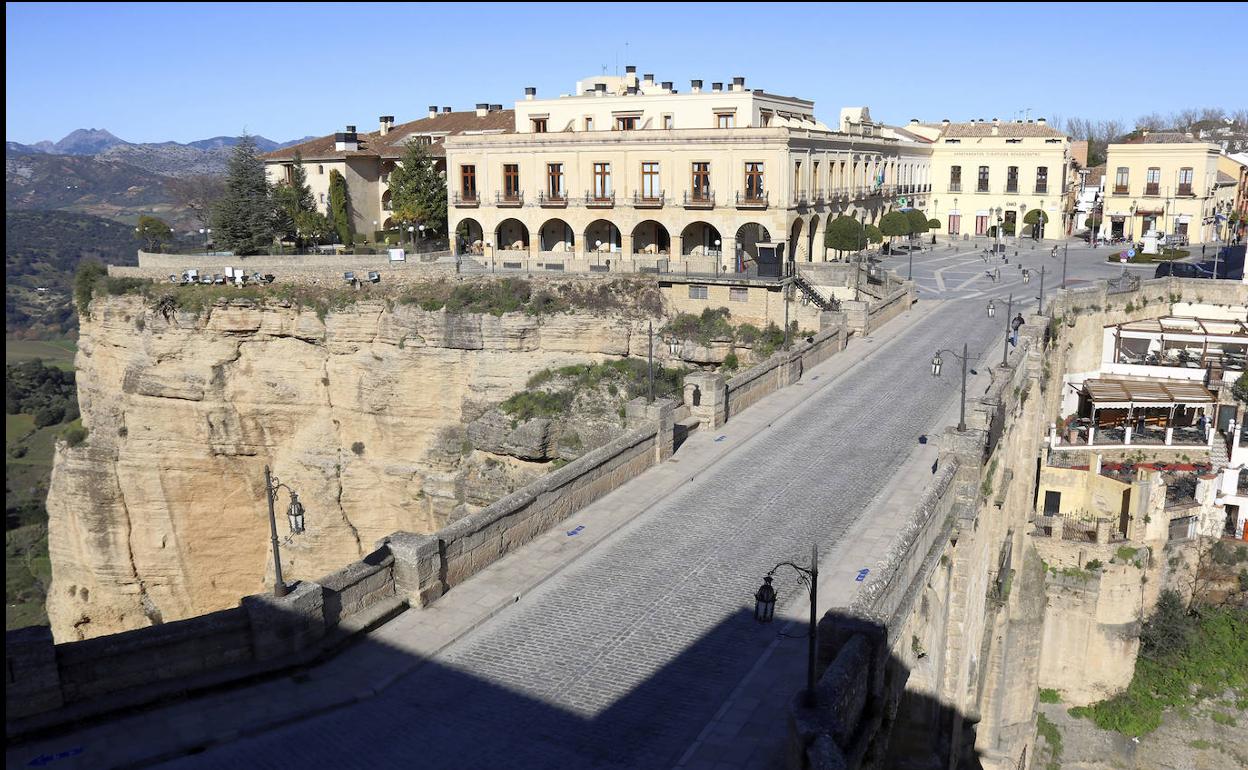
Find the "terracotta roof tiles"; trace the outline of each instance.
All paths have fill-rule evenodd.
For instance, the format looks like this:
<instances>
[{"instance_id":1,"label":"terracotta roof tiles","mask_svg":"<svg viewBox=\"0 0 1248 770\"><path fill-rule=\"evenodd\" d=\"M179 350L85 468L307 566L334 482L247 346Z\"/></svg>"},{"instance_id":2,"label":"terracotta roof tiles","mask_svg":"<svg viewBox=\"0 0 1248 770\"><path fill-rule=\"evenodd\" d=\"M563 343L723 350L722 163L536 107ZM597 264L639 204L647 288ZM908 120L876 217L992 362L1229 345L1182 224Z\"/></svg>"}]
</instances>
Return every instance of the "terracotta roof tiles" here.
<instances>
[{"instance_id":1,"label":"terracotta roof tiles","mask_svg":"<svg viewBox=\"0 0 1248 770\"><path fill-rule=\"evenodd\" d=\"M514 133L514 110L498 110L479 117L475 111L444 113L392 126L384 137L379 131L358 133L359 149L355 151L335 150L335 135L331 134L268 153L261 156L264 161L292 160L297 150L305 161L339 159L349 157L364 157L401 158L405 152L405 144L413 134L431 134L433 141L427 148L431 156L443 157L445 153L440 139L446 135L459 135L472 132Z\"/></svg>"}]
</instances>

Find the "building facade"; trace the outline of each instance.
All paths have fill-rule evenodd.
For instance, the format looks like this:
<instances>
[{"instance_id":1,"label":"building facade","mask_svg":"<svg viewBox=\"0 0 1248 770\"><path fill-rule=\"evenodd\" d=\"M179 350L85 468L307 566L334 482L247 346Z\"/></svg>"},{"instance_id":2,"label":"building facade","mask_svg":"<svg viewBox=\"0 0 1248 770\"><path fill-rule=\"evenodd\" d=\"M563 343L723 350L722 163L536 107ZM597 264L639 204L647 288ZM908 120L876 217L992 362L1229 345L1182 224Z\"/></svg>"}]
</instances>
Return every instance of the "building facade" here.
<instances>
[{"instance_id":1,"label":"building facade","mask_svg":"<svg viewBox=\"0 0 1248 770\"><path fill-rule=\"evenodd\" d=\"M1235 178L1218 172L1219 146L1197 140L1186 134L1144 131L1138 140L1108 145L1102 235L1111 238L1122 237L1133 243L1149 232L1185 237L1190 244L1215 243L1217 238L1217 214L1228 215L1234 202Z\"/></svg>"},{"instance_id":2,"label":"building facade","mask_svg":"<svg viewBox=\"0 0 1248 770\"><path fill-rule=\"evenodd\" d=\"M1074 159L1069 138L1040 120L1005 122L995 119L956 123L945 120L937 124L924 124L915 120L905 129L931 139L932 216L940 222L939 231L951 236L988 236L999 223L1005 236L1034 235L1024 221L1028 211L1043 210L1046 220L1038 237L1062 238L1067 232L1073 202L1069 197L1077 180L1072 173Z\"/></svg>"},{"instance_id":3,"label":"building facade","mask_svg":"<svg viewBox=\"0 0 1248 770\"><path fill-rule=\"evenodd\" d=\"M600 77L579 81L575 94L539 100L531 87L515 106L512 130L492 135L458 135L445 140L450 204L449 219L456 251L481 255L610 259L611 254L655 258L693 256L721 259L722 269L735 272L756 256L756 243L785 243L785 255L804 262L825 260L824 238L828 220L845 213L874 224L888 210L905 206L926 207L929 184L927 143L886 134L865 108L843 110L836 128L817 120L812 101L746 89L744 77L706 87L697 79L686 94L630 66L623 77Z\"/></svg>"},{"instance_id":4,"label":"building facade","mask_svg":"<svg viewBox=\"0 0 1248 770\"><path fill-rule=\"evenodd\" d=\"M347 186L350 212L356 232L372 234L376 231L418 227L420 223L400 223L392 218L388 190L389 175L398 165L405 154L407 142L416 142L424 145L440 171L445 172L445 157L443 142L449 135L498 133L511 130L513 123L512 113L501 106L481 103L474 111L452 111L451 107L429 107L427 117L396 125L393 116L381 116L377 132L359 132L350 124L344 132L327 135L263 155L268 181L273 184L291 179L296 153L301 156L308 183L319 211L328 215L329 181L331 172L335 170L343 175Z\"/></svg>"},{"instance_id":5,"label":"building facade","mask_svg":"<svg viewBox=\"0 0 1248 770\"><path fill-rule=\"evenodd\" d=\"M1223 224L1224 240L1243 239L1248 225L1248 153L1238 153L1219 156L1218 165L1219 171L1235 180L1235 184L1231 209L1236 216L1228 217L1228 221Z\"/></svg>"}]
</instances>

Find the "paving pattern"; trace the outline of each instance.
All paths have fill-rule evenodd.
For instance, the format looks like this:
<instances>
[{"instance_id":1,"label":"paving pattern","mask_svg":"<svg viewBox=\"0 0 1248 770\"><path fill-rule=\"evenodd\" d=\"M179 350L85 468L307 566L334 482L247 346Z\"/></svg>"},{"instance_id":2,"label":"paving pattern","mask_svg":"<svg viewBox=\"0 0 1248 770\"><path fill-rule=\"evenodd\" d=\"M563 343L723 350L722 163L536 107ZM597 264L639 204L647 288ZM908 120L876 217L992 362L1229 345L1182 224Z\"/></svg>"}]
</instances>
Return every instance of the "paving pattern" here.
<instances>
[{"instance_id":1,"label":"paving pattern","mask_svg":"<svg viewBox=\"0 0 1248 770\"><path fill-rule=\"evenodd\" d=\"M377 767L404 763L433 767L672 767L774 638L775 629L751 621L752 595L763 573L782 559L806 562L812 540L829 550L891 476L895 466L956 396L953 381L931 379L927 364L934 349L969 343L973 351L994 348L1002 326L987 319L978 301L950 302L893 340L874 340L865 344L888 345L865 366L857 366L640 517L542 587L376 697L349 708L180 760L179 767ZM776 581L783 598L797 598L800 589L787 574Z\"/></svg>"}]
</instances>

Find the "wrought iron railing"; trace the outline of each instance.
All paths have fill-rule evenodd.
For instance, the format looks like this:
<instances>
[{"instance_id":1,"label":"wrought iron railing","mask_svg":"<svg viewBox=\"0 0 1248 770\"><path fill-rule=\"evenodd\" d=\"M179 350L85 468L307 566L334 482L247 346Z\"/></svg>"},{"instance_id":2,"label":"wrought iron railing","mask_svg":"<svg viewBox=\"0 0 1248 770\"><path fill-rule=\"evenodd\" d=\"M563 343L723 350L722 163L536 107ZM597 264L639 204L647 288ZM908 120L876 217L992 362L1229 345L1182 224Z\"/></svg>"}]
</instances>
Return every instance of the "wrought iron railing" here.
<instances>
[{"instance_id":1,"label":"wrought iron railing","mask_svg":"<svg viewBox=\"0 0 1248 770\"><path fill-rule=\"evenodd\" d=\"M735 196L735 204L739 207L754 207L763 208L767 207L769 198L769 191L761 192L737 192Z\"/></svg>"},{"instance_id":2,"label":"wrought iron railing","mask_svg":"<svg viewBox=\"0 0 1248 770\"><path fill-rule=\"evenodd\" d=\"M495 199L495 205L499 207L521 207L524 203L524 195L522 191L512 191L510 192L496 192Z\"/></svg>"},{"instance_id":3,"label":"wrought iron railing","mask_svg":"<svg viewBox=\"0 0 1248 770\"><path fill-rule=\"evenodd\" d=\"M684 206L691 208L714 208L715 204L715 193L712 191L707 192L701 191L686 191L683 196Z\"/></svg>"}]
</instances>

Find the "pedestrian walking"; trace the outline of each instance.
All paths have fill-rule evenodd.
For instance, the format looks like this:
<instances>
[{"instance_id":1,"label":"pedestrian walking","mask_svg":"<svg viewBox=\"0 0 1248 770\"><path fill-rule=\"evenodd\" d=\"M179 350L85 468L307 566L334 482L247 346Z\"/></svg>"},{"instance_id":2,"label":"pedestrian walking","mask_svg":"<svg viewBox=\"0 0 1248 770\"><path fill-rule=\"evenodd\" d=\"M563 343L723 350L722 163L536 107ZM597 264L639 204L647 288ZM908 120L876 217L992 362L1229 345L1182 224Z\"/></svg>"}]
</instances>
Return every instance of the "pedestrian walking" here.
<instances>
[{"instance_id":1,"label":"pedestrian walking","mask_svg":"<svg viewBox=\"0 0 1248 770\"><path fill-rule=\"evenodd\" d=\"M1197 422L1201 435L1207 438L1209 421L1204 411L1202 410L1199 415Z\"/></svg>"},{"instance_id":2,"label":"pedestrian walking","mask_svg":"<svg viewBox=\"0 0 1248 770\"><path fill-rule=\"evenodd\" d=\"M993 279L994 283L1000 281L1000 267L996 267L994 270Z\"/></svg>"},{"instance_id":3,"label":"pedestrian walking","mask_svg":"<svg viewBox=\"0 0 1248 770\"><path fill-rule=\"evenodd\" d=\"M1054 259L1056 258L1058 250L1058 249L1057 245L1053 246L1050 253L1050 257Z\"/></svg>"},{"instance_id":4,"label":"pedestrian walking","mask_svg":"<svg viewBox=\"0 0 1248 770\"><path fill-rule=\"evenodd\" d=\"M1017 345L1019 334L1019 330L1025 322L1020 312L1010 323L1011 332L1010 337L1010 345L1013 347Z\"/></svg>"},{"instance_id":5,"label":"pedestrian walking","mask_svg":"<svg viewBox=\"0 0 1248 770\"><path fill-rule=\"evenodd\" d=\"M1030 271L1026 268L1022 268L1022 278L1024 284L1028 284L1030 280Z\"/></svg>"}]
</instances>

